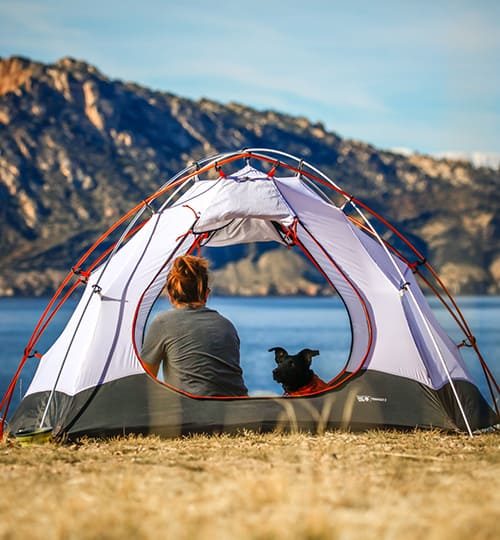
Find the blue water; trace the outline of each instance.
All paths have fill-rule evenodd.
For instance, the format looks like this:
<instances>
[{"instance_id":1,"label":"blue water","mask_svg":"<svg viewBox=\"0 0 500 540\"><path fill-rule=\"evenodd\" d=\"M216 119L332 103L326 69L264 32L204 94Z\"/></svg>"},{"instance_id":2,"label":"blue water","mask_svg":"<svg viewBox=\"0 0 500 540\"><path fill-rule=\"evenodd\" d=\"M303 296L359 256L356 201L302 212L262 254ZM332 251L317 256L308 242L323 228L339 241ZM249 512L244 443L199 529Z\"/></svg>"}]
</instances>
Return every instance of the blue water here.
<instances>
[{"instance_id":1,"label":"blue water","mask_svg":"<svg viewBox=\"0 0 500 540\"><path fill-rule=\"evenodd\" d=\"M320 298L282 297L278 298L210 298L209 305L233 321L240 335L242 364L246 384L253 393L266 392L281 393L281 388L272 379L271 372L274 366L274 355L267 350L274 346L282 346L293 353L305 347L320 349L320 356L313 360L315 370L323 379L330 379L342 369L348 356L351 343L348 316L339 297ZM16 368L24 348L41 313L47 303L47 299L6 298L0 300L0 397L2 396ZM500 380L500 297L462 297L458 302L475 334L483 354L496 378ZM35 348L43 353L59 334L77 302L69 300L55 319ZM458 343L463 339L455 323L437 301L431 300L431 304L439 320L451 337ZM481 368L471 350L462 349L467 364L472 375L485 396L487 392ZM28 361L12 403L13 409L27 387L36 369L37 359L33 358ZM168 309L168 303L164 300L156 303L155 311Z\"/></svg>"}]
</instances>

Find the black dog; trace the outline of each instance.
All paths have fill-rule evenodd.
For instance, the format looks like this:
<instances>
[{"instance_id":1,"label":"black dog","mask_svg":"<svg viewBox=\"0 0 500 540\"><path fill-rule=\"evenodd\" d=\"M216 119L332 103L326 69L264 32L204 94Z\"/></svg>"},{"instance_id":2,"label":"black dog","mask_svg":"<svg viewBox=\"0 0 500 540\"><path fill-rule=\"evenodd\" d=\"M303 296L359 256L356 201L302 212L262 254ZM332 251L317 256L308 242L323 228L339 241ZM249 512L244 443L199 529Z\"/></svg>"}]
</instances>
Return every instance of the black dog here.
<instances>
[{"instance_id":1,"label":"black dog","mask_svg":"<svg viewBox=\"0 0 500 540\"><path fill-rule=\"evenodd\" d=\"M311 363L313 357L319 355L319 350L304 349L295 355L289 355L287 351L281 347L272 347L268 352L275 352L275 360L278 366L273 371L273 379L282 385L285 391L285 395L305 395L319 391L327 388L327 384L318 377L310 367Z\"/></svg>"}]
</instances>

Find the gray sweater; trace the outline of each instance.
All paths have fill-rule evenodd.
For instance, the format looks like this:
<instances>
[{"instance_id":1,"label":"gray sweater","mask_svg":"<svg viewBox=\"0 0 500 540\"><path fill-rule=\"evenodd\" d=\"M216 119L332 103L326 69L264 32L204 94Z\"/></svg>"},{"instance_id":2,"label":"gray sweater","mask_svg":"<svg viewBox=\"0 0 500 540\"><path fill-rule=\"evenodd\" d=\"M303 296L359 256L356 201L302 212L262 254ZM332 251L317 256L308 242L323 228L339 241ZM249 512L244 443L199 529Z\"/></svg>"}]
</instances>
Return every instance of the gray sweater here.
<instances>
[{"instance_id":1,"label":"gray sweater","mask_svg":"<svg viewBox=\"0 0 500 540\"><path fill-rule=\"evenodd\" d=\"M236 330L232 323L214 310L205 307L196 309L185 307L164 312L158 315L152 323L145 337L141 355L146 364L157 367L163 362L163 372L165 381L177 388L198 395L219 395L230 396L247 394L247 389L243 381L239 352L240 341Z\"/></svg>"}]
</instances>

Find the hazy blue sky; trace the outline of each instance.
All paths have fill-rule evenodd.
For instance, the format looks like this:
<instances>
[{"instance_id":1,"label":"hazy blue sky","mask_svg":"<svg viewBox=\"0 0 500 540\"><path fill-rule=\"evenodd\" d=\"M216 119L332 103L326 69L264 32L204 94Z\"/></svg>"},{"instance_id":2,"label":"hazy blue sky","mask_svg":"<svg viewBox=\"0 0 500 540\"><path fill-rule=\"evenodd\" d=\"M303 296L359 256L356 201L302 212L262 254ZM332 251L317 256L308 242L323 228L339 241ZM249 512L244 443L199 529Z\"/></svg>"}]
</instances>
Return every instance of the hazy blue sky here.
<instances>
[{"instance_id":1,"label":"hazy blue sky","mask_svg":"<svg viewBox=\"0 0 500 540\"><path fill-rule=\"evenodd\" d=\"M423 152L458 151L500 152L500 1L360 1L242 1L188 0L181 2L153 0L114 1L0 0L0 56L22 55L50 63L67 55L89 61L110 77L135 81L148 86L193 98L206 97L224 102L236 101L262 109L270 108L320 121L343 136L361 139L381 147L406 147Z\"/></svg>"}]
</instances>

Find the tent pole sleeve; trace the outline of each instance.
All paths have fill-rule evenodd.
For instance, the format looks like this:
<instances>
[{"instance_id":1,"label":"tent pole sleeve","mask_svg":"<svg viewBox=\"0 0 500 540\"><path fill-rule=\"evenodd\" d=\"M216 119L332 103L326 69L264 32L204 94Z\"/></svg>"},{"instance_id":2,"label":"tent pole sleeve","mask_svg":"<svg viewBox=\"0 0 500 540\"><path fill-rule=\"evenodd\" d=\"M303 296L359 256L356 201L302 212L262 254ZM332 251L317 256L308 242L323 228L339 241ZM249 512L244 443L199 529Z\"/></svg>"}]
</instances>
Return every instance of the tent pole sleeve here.
<instances>
[{"instance_id":1,"label":"tent pole sleeve","mask_svg":"<svg viewBox=\"0 0 500 540\"><path fill-rule=\"evenodd\" d=\"M73 343L87 309L90 302L93 297L93 294L91 294L88 299L86 303L77 325L67 349L64 357L60 367L55 381L50 393L46 404L44 410L40 423L39 428L41 429L43 426L51 403L58 383L63 369L67 359Z\"/></svg>"},{"instance_id":2,"label":"tent pole sleeve","mask_svg":"<svg viewBox=\"0 0 500 540\"><path fill-rule=\"evenodd\" d=\"M430 327L410 287L405 290L407 290L430 338L449 381L460 411L465 423L469 436L473 438L473 434L471 428L450 373L447 366L442 353L437 343ZM389 252L385 244L378 233L364 214L355 203L353 200L351 203L366 224L371 230L399 275L403 284L406 280L400 269Z\"/></svg>"},{"instance_id":3,"label":"tent pole sleeve","mask_svg":"<svg viewBox=\"0 0 500 540\"><path fill-rule=\"evenodd\" d=\"M91 293L85 305L72 337L67 349L59 370L54 384L49 395L40 423L39 428L41 429L43 426L58 383L63 369L75 338L83 318L94 295ZM101 272L97 278L96 282L93 286L95 291L99 291L99 283L103 276L112 258L124 241L130 231L135 225L146 209L144 205L136 214L123 232L106 261Z\"/></svg>"}]
</instances>

